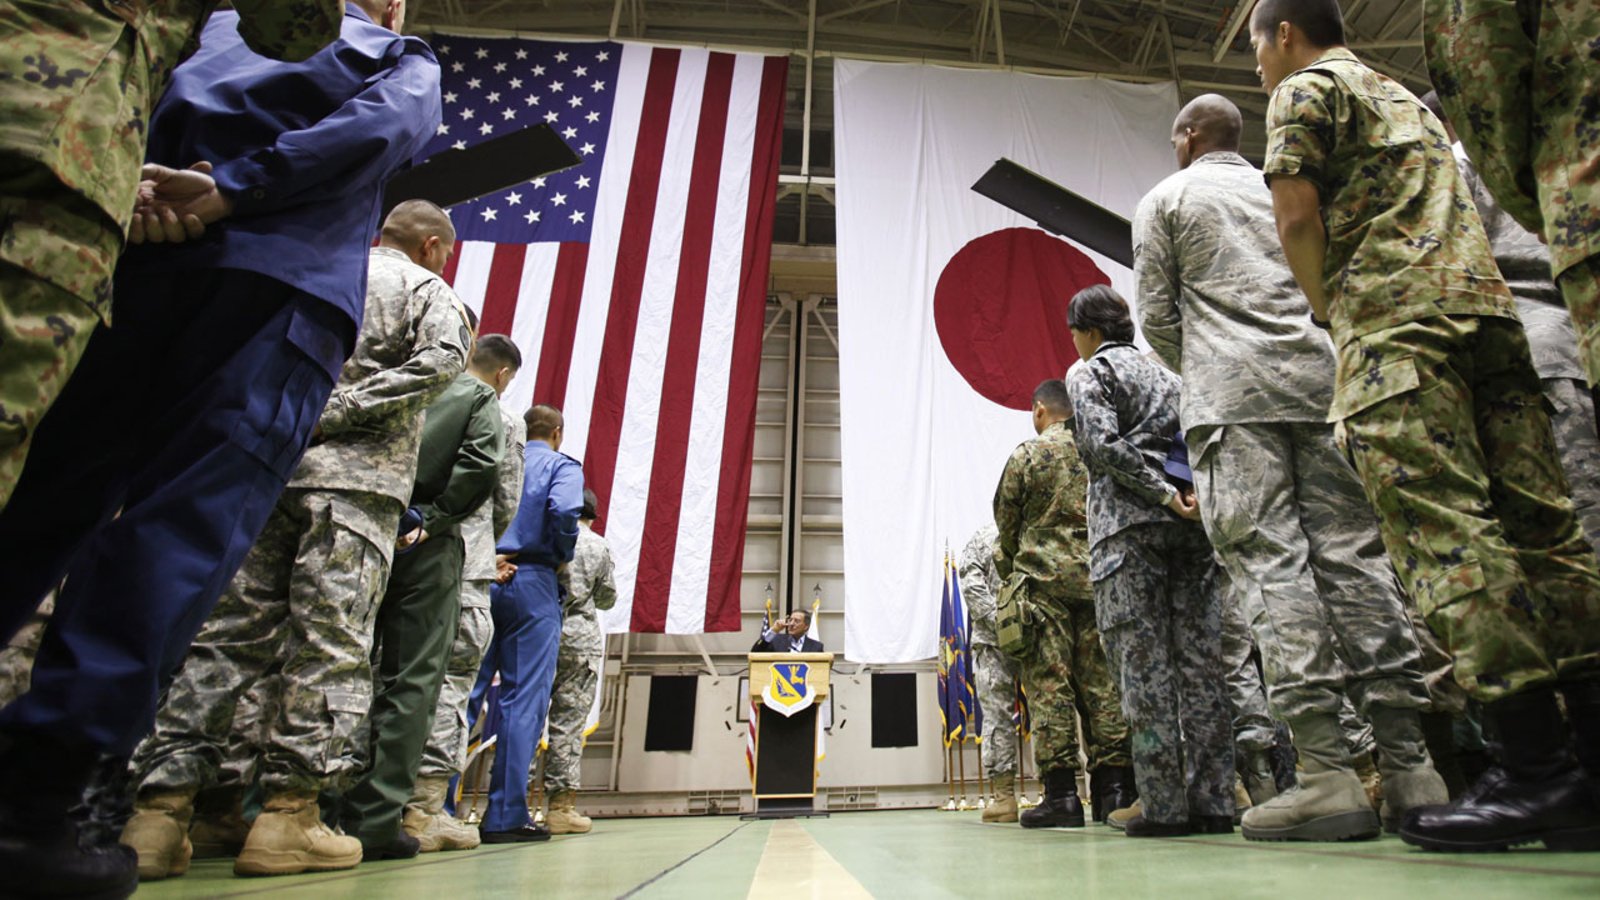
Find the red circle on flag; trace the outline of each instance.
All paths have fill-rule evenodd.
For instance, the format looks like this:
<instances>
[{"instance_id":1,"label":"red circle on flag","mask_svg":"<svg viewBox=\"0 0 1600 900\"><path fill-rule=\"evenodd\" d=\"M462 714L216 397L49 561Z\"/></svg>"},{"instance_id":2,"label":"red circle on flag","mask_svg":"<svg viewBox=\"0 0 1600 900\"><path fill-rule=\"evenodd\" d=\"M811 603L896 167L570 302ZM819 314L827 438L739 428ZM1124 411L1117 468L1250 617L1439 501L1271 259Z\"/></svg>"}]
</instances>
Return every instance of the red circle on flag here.
<instances>
[{"instance_id":1,"label":"red circle on flag","mask_svg":"<svg viewBox=\"0 0 1600 900\"><path fill-rule=\"evenodd\" d=\"M1067 304L1076 292L1094 284L1109 284L1109 279L1087 255L1063 240L1033 228L1009 228L976 238L956 253L946 265L936 285L934 300L935 326L947 358L975 391L997 404L1019 410L1031 410L1033 391L1043 379L1060 378L1077 357L1066 321Z\"/></svg>"}]
</instances>

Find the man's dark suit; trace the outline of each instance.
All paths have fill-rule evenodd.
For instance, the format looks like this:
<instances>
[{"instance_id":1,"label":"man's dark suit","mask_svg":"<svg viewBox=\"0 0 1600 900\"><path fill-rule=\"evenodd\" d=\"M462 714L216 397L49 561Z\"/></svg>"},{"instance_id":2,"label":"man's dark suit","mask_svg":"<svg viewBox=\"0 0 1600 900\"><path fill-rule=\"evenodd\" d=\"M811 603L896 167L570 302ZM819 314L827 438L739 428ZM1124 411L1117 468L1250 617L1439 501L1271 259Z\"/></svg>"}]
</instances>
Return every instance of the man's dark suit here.
<instances>
[{"instance_id":1,"label":"man's dark suit","mask_svg":"<svg viewBox=\"0 0 1600 900\"><path fill-rule=\"evenodd\" d=\"M797 640L801 642L800 652L826 652L823 643L818 640L807 637L796 639L785 633L781 632L773 635L772 640L758 639L752 647L751 652L771 652L775 653L792 652L794 644Z\"/></svg>"}]
</instances>

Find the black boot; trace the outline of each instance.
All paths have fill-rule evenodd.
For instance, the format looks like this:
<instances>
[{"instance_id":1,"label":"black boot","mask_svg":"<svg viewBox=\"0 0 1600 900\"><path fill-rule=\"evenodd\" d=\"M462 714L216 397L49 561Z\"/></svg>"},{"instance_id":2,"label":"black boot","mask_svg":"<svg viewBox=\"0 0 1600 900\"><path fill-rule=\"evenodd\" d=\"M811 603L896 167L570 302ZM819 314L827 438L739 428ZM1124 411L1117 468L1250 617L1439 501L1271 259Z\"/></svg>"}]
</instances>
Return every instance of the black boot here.
<instances>
[{"instance_id":1,"label":"black boot","mask_svg":"<svg viewBox=\"0 0 1600 900\"><path fill-rule=\"evenodd\" d=\"M1133 767L1129 766L1102 766L1091 771L1091 805L1094 821L1103 825L1111 812L1130 807L1138 796Z\"/></svg>"},{"instance_id":2,"label":"black boot","mask_svg":"<svg viewBox=\"0 0 1600 900\"><path fill-rule=\"evenodd\" d=\"M1573 760L1568 745L1568 730L1550 688L1528 691L1487 705L1484 712L1501 738L1501 764L1488 770L1463 796L1447 805L1414 809L1407 814L1399 831L1404 842L1431 850L1456 852L1501 851L1517 845L1542 842L1551 850L1600 850L1600 802L1593 784Z\"/></svg>"},{"instance_id":3,"label":"black boot","mask_svg":"<svg viewBox=\"0 0 1600 900\"><path fill-rule=\"evenodd\" d=\"M84 846L69 811L80 798L96 760L96 753L90 748L72 746L35 732L11 731L0 738L0 848L0 871L5 872L6 896L35 897L124 898L137 888L137 857L131 848L116 843L109 846Z\"/></svg>"},{"instance_id":4,"label":"black boot","mask_svg":"<svg viewBox=\"0 0 1600 900\"><path fill-rule=\"evenodd\" d=\"M1600 778L1600 681L1590 680L1563 684L1561 690L1574 739L1574 748L1577 761L1592 778Z\"/></svg>"},{"instance_id":5,"label":"black boot","mask_svg":"<svg viewBox=\"0 0 1600 900\"><path fill-rule=\"evenodd\" d=\"M1186 836L1193 833L1195 829L1193 820L1177 823L1163 823L1149 820L1141 813L1127 822L1124 831L1126 837L1175 837ZM1228 824L1231 832L1231 819Z\"/></svg>"},{"instance_id":6,"label":"black boot","mask_svg":"<svg viewBox=\"0 0 1600 900\"><path fill-rule=\"evenodd\" d=\"M1076 770L1062 768L1044 773L1045 797L1039 805L1021 813L1019 820L1022 827L1029 828L1056 827L1082 827L1085 823L1083 807L1077 792Z\"/></svg>"}]
</instances>

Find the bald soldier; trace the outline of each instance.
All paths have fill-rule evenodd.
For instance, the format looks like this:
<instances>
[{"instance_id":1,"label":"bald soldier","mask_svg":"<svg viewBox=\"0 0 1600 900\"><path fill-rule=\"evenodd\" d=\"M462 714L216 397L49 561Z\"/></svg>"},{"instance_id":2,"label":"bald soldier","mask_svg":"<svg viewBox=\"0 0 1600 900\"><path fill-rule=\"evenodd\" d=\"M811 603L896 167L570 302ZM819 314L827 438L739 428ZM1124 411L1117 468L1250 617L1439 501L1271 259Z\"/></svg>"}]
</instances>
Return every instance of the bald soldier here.
<instances>
[{"instance_id":1,"label":"bald soldier","mask_svg":"<svg viewBox=\"0 0 1600 900\"><path fill-rule=\"evenodd\" d=\"M362 859L362 842L322 826L316 795L339 775L341 751L370 706L373 688L370 655L377 606L385 590L402 514L412 494L425 411L463 370L472 338L460 303L439 275L454 250L455 232L445 211L420 199L399 205L384 222L379 246L371 250L364 321L357 345L318 423L314 440L257 542L198 637L158 713L155 732L139 747L134 764L139 784L135 813L122 838L139 853L140 876L148 881L185 872L190 858L188 832L196 794L213 782L235 724L237 698L268 677L272 695L262 701L272 721L235 744L257 759L265 801L234 866L237 873L263 875L354 867ZM236 810L243 797L207 798L206 809Z\"/></svg>"},{"instance_id":2,"label":"bald soldier","mask_svg":"<svg viewBox=\"0 0 1600 900\"><path fill-rule=\"evenodd\" d=\"M1383 764L1385 807L1392 829L1405 809L1449 799L1431 764L1418 713L1428 705L1417 638L1358 478L1337 447L1327 414L1333 398L1333 345L1309 319L1309 307L1285 261L1275 230L1271 194L1259 172L1238 153L1242 119L1232 101L1212 93L1192 100L1176 117L1171 136L1180 169L1145 195L1134 218L1135 266L1143 334L1166 363L1184 377L1180 405L1205 530L1243 601L1246 620L1252 622L1276 715L1289 723L1306 770L1299 787L1245 814L1246 837L1334 841L1377 834L1377 828L1339 725L1340 698L1347 693L1372 724Z\"/></svg>"},{"instance_id":3,"label":"bald soldier","mask_svg":"<svg viewBox=\"0 0 1600 900\"><path fill-rule=\"evenodd\" d=\"M111 322L111 278L141 190L149 198L210 178L198 172L179 174L152 166L141 179L150 115L176 65L186 57L217 0L155 0L138 5L70 0L16 0L0 5L0 62L10 76L0 82L0 365L0 510L5 507L26 458L34 429L68 380L97 324ZM339 36L343 0L235 0L241 36L254 52L274 59L303 60ZM200 219L153 215L151 237L186 238L204 231Z\"/></svg>"}]
</instances>

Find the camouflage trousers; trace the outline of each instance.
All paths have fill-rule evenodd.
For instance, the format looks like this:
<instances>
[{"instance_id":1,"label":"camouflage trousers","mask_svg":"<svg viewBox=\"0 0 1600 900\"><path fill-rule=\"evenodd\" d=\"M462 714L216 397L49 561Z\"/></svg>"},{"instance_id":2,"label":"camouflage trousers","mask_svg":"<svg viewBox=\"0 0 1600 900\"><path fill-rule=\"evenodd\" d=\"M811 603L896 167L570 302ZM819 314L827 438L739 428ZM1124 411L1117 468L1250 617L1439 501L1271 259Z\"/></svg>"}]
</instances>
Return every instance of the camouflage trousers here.
<instances>
[{"instance_id":1,"label":"camouflage trousers","mask_svg":"<svg viewBox=\"0 0 1600 900\"><path fill-rule=\"evenodd\" d=\"M1313 713L1337 714L1346 692L1360 710L1373 703L1402 707L1422 707L1427 703L1417 639L1359 480L1337 447L1331 426L1318 423L1252 423L1192 428L1188 433L1199 505L1208 535L1253 627L1275 716L1288 721Z\"/></svg>"},{"instance_id":2,"label":"camouflage trousers","mask_svg":"<svg viewBox=\"0 0 1600 900\"><path fill-rule=\"evenodd\" d=\"M403 506L398 500L373 494L290 489L283 494L259 539L193 644L158 713L155 731L138 749L134 762L141 791L200 788L216 782L226 752L259 759L259 781L267 792L319 789L348 777L346 746L368 712L373 690L371 657L375 618L386 587L393 544ZM235 715L239 698L252 690L262 721L240 721Z\"/></svg>"},{"instance_id":3,"label":"camouflage trousers","mask_svg":"<svg viewBox=\"0 0 1600 900\"><path fill-rule=\"evenodd\" d=\"M1019 761L1018 731L1011 717L1015 706L1018 664L991 644L976 644L971 648L979 704L984 713L981 753L985 773L990 779L1002 775L1015 775Z\"/></svg>"},{"instance_id":4,"label":"camouflage trousers","mask_svg":"<svg viewBox=\"0 0 1600 900\"><path fill-rule=\"evenodd\" d=\"M1245 617L1241 597L1224 570L1218 567L1219 582L1225 586L1221 597L1222 617L1221 646L1223 678L1233 713L1233 734L1236 748L1247 752L1268 750L1274 743L1276 732L1269 710L1268 698L1258 665L1253 657L1256 648L1249 623Z\"/></svg>"},{"instance_id":5,"label":"camouflage trousers","mask_svg":"<svg viewBox=\"0 0 1600 900\"><path fill-rule=\"evenodd\" d=\"M34 662L55 602L55 593L51 592L43 601L33 615L0 651L0 709L28 691Z\"/></svg>"},{"instance_id":6,"label":"camouflage trousers","mask_svg":"<svg viewBox=\"0 0 1600 900\"><path fill-rule=\"evenodd\" d=\"M1094 616L1093 602L1088 599L1048 597L1036 592L1033 598L1037 609L1027 625L1027 649L1018 669L1030 703L1031 739L1038 773L1081 769L1078 717L1081 712L1089 768L1130 765L1128 728L1121 711L1117 688L1108 668Z\"/></svg>"},{"instance_id":7,"label":"camouflage trousers","mask_svg":"<svg viewBox=\"0 0 1600 900\"><path fill-rule=\"evenodd\" d=\"M1473 163L1498 203L1527 229L1544 237L1551 251L1553 270L1579 336L1580 355L1591 386L1600 383L1600 169L1600 105L1600 64L1594 48L1600 45L1600 6L1589 0L1425 0L1424 38L1432 82Z\"/></svg>"},{"instance_id":8,"label":"camouflage trousers","mask_svg":"<svg viewBox=\"0 0 1600 900\"><path fill-rule=\"evenodd\" d=\"M1091 556L1096 616L1111 673L1117 684L1130 739L1130 751L1144 816L1154 822L1185 823L1191 815L1232 815L1234 808L1235 771L1232 732L1232 714L1223 680L1221 591L1211 546L1202 528L1191 522L1133 524L1095 544Z\"/></svg>"},{"instance_id":9,"label":"camouflage trousers","mask_svg":"<svg viewBox=\"0 0 1600 900\"><path fill-rule=\"evenodd\" d=\"M468 699L493 634L493 621L488 605L490 581L463 581L462 606L456 639L452 645L434 716L432 731L424 748L418 777L455 777L465 768L468 742Z\"/></svg>"},{"instance_id":10,"label":"camouflage trousers","mask_svg":"<svg viewBox=\"0 0 1600 900\"><path fill-rule=\"evenodd\" d=\"M37 425L56 400L82 356L101 316L95 305L109 309L111 271L122 246L122 231L96 206L59 182L52 172L37 163L0 153L0 510L5 507L21 473Z\"/></svg>"},{"instance_id":11,"label":"camouflage trousers","mask_svg":"<svg viewBox=\"0 0 1600 900\"><path fill-rule=\"evenodd\" d=\"M1600 554L1600 430L1594 396L1581 382L1567 378L1547 378L1542 381L1544 395L1554 407L1551 422L1563 469L1570 483L1576 514L1590 545Z\"/></svg>"},{"instance_id":12,"label":"camouflage trousers","mask_svg":"<svg viewBox=\"0 0 1600 900\"><path fill-rule=\"evenodd\" d=\"M583 730L602 676L604 652L595 652L593 647L569 641L565 633L559 648L547 722L548 744L544 767L544 785L548 794L564 791L578 791L581 786L581 763L584 740Z\"/></svg>"},{"instance_id":13,"label":"camouflage trousers","mask_svg":"<svg viewBox=\"0 0 1600 900\"><path fill-rule=\"evenodd\" d=\"M1475 698L1485 703L1563 678L1600 675L1600 579L1594 554L1579 527L1523 329L1515 319L1449 315L1424 319L1361 337L1341 349L1335 408L1343 413L1348 449L1379 517L1387 552L1430 627L1454 658L1456 680Z\"/></svg>"}]
</instances>

